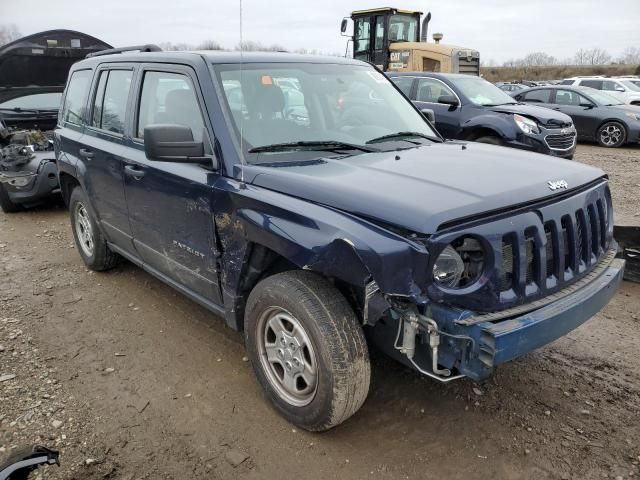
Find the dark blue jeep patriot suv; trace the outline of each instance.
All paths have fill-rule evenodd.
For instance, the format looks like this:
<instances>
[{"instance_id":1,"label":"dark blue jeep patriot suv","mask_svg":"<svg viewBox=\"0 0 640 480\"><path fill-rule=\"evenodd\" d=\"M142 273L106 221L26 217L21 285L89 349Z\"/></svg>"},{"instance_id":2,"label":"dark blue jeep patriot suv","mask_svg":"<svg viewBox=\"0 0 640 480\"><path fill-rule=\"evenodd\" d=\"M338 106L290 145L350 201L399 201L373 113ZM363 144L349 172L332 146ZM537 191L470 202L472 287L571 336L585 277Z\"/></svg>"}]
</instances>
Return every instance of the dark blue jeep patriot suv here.
<instances>
[{"instance_id":1,"label":"dark blue jeep patriot suv","mask_svg":"<svg viewBox=\"0 0 640 480\"><path fill-rule=\"evenodd\" d=\"M624 263L615 257L611 199L606 176L600 170L538 154L484 144L442 140L431 125L384 75L366 63L348 59L261 53L129 52L123 49L93 56L72 66L55 132L55 149L62 191L67 202L79 254L90 269L107 270L124 257L224 318L231 328L244 331L247 352L258 379L275 408L294 424L313 431L326 430L346 420L359 409L368 394L370 375L368 345L375 344L428 377L444 382L466 376L477 381L487 378L495 367L559 338L591 317L609 301L622 278Z\"/></svg>"}]
</instances>

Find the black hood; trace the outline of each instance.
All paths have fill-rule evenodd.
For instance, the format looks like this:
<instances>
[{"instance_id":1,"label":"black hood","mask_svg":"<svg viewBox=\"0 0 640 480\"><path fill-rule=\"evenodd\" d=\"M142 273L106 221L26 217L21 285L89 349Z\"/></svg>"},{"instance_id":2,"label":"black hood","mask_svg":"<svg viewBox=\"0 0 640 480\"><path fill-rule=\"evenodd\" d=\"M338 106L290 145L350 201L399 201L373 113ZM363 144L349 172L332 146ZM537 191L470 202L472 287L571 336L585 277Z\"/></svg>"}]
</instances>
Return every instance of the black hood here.
<instances>
[{"instance_id":1,"label":"black hood","mask_svg":"<svg viewBox=\"0 0 640 480\"><path fill-rule=\"evenodd\" d=\"M566 180L570 191L605 176L601 170L574 162L510 148L475 143L447 142L431 144L409 150L362 154L350 157L276 166L245 166L245 179L255 185L329 206L366 218L425 234L435 233L441 224L563 194L568 190L550 190L548 181Z\"/></svg>"},{"instance_id":2,"label":"black hood","mask_svg":"<svg viewBox=\"0 0 640 480\"><path fill-rule=\"evenodd\" d=\"M76 62L86 57L87 54L113 47L91 36L79 32L68 30L51 30L27 36L5 45L0 48L0 93L9 89L30 87L64 87L70 67Z\"/></svg>"},{"instance_id":3,"label":"black hood","mask_svg":"<svg viewBox=\"0 0 640 480\"><path fill-rule=\"evenodd\" d=\"M570 126L572 123L572 119L566 114L548 108L518 103L520 104L512 104L500 105L493 107L487 107L489 110L500 113L515 114L519 114L534 119L546 128L564 128Z\"/></svg>"}]
</instances>

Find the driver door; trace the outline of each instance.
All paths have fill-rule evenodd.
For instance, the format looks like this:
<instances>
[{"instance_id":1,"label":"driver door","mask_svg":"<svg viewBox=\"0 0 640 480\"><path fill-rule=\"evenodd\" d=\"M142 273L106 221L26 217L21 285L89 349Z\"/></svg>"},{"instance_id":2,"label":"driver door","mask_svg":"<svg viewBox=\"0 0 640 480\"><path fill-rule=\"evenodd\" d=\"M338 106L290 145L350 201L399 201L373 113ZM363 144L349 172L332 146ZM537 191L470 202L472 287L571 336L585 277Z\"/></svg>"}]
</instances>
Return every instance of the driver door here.
<instances>
[{"instance_id":1,"label":"driver door","mask_svg":"<svg viewBox=\"0 0 640 480\"><path fill-rule=\"evenodd\" d=\"M194 73L188 67L153 65L145 65L139 75L136 99L137 112L133 128L133 140L124 169L125 181L125 192L135 247L144 262L169 280L214 303L221 304L217 263L218 253L213 220L213 184L218 174L196 164L151 161L146 158L143 138L145 126L152 124L175 124L190 127L195 141L204 141L206 154L211 151L202 104L201 94L197 89Z\"/></svg>"}]
</instances>

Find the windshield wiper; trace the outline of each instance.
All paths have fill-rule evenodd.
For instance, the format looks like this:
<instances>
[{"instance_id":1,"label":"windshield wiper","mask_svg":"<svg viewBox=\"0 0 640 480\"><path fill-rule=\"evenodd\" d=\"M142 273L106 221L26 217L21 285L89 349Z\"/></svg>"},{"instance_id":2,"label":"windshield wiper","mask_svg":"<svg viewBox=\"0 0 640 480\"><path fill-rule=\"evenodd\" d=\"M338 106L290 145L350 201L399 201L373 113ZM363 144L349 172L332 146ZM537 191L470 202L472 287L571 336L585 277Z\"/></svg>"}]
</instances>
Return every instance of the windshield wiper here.
<instances>
[{"instance_id":1,"label":"windshield wiper","mask_svg":"<svg viewBox=\"0 0 640 480\"><path fill-rule=\"evenodd\" d=\"M247 151L250 153L273 152L279 152L297 150L315 150L324 151L347 150L359 150L365 152L378 152L379 150L374 148L361 145L337 141L328 140L326 141L304 141L280 143L256 147L255 147Z\"/></svg>"},{"instance_id":2,"label":"windshield wiper","mask_svg":"<svg viewBox=\"0 0 640 480\"><path fill-rule=\"evenodd\" d=\"M427 139L431 141L436 141L440 140L437 137L429 136L420 132L404 131L389 134L374 138L365 143L368 144L375 143L396 138L409 137L418 137Z\"/></svg>"},{"instance_id":3,"label":"windshield wiper","mask_svg":"<svg viewBox=\"0 0 640 480\"><path fill-rule=\"evenodd\" d=\"M20 107L7 108L5 107L0 107L0 111L8 111L18 113L50 113L57 112L58 109L32 109L30 108L24 109Z\"/></svg>"}]
</instances>

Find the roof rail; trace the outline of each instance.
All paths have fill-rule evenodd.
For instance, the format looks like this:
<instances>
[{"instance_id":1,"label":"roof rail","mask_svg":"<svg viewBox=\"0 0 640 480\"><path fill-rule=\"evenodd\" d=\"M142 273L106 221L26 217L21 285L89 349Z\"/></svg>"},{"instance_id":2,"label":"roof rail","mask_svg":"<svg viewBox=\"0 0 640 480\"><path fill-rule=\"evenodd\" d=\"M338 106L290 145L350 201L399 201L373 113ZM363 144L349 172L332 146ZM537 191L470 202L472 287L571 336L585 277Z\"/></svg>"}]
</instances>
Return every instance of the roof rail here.
<instances>
[{"instance_id":1,"label":"roof rail","mask_svg":"<svg viewBox=\"0 0 640 480\"><path fill-rule=\"evenodd\" d=\"M99 56L121 53L134 51L141 52L158 52L163 50L159 46L152 44L147 44L145 45L132 46L126 47L109 49L91 53L85 57L88 58Z\"/></svg>"}]
</instances>

